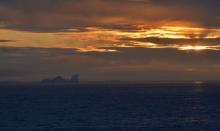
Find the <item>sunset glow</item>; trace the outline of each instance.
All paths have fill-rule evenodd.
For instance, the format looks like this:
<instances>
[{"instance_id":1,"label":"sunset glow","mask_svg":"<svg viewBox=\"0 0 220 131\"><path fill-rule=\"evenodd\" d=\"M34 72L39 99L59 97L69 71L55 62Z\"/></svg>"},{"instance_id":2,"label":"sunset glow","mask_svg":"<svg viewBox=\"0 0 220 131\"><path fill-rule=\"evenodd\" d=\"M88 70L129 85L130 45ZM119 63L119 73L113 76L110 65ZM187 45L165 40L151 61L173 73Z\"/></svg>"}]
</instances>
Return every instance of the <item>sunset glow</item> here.
<instances>
[{"instance_id":1,"label":"sunset glow","mask_svg":"<svg viewBox=\"0 0 220 131\"><path fill-rule=\"evenodd\" d=\"M41 130L102 131L146 131L169 130L186 131L195 130L220 131L220 84L220 0L0 0L0 111L0 131L9 130Z\"/></svg>"},{"instance_id":2,"label":"sunset glow","mask_svg":"<svg viewBox=\"0 0 220 131\"><path fill-rule=\"evenodd\" d=\"M86 81L92 79L97 80L101 79L110 80L114 79L119 80L162 80L184 80L188 79L192 80L215 79L219 78L220 70L219 72L220 64L219 59L220 48L219 1L215 0L211 2L207 0L195 1L197 0L93 0L4 0L0 1L0 60L2 61L0 65L0 78L5 79L40 79L52 75L70 75L72 71L83 75Z\"/></svg>"},{"instance_id":3,"label":"sunset glow","mask_svg":"<svg viewBox=\"0 0 220 131\"><path fill-rule=\"evenodd\" d=\"M217 45L209 45L203 46L197 45L191 44L193 45L187 44L187 46L183 46L185 43L176 44L168 43L167 42L182 40L182 41L186 40L190 41L192 38L194 41L198 41L198 44L203 44L203 39L207 43L205 40L217 39L220 37L220 33L219 29L214 29L216 30L210 29L201 28L185 27L179 27L163 26L165 27L150 29L140 29L130 32L131 31L115 30L107 29L91 27L86 28L86 31L81 32L73 29L69 29L68 32L43 33L39 33L19 31L5 30L0 30L0 39L9 39L15 42L8 42L7 46L18 47L25 47L56 48L72 48L81 49L78 51L82 51L113 52L116 50L114 49L109 49L107 50L103 48L126 47L132 47L157 48L176 48L180 50L207 50L205 49L214 50L218 50L219 46ZM153 41L142 42L137 39L153 39ZM6 46L3 42L0 46ZM210 32L205 35L203 33L205 32ZM164 40L164 43L160 43Z\"/></svg>"}]
</instances>

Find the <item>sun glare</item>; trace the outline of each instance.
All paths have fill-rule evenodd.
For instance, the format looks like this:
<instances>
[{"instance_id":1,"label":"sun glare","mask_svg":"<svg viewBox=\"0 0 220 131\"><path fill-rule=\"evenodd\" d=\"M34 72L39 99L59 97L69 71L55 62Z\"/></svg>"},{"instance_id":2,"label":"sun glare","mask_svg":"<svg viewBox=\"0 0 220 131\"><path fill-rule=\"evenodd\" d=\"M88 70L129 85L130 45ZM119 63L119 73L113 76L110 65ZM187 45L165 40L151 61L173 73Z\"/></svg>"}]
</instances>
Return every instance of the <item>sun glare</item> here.
<instances>
[{"instance_id":1,"label":"sun glare","mask_svg":"<svg viewBox=\"0 0 220 131\"><path fill-rule=\"evenodd\" d=\"M195 46L190 45L188 46L183 46L179 47L179 50L193 50L197 51L209 49L208 46L197 46L199 45Z\"/></svg>"}]
</instances>

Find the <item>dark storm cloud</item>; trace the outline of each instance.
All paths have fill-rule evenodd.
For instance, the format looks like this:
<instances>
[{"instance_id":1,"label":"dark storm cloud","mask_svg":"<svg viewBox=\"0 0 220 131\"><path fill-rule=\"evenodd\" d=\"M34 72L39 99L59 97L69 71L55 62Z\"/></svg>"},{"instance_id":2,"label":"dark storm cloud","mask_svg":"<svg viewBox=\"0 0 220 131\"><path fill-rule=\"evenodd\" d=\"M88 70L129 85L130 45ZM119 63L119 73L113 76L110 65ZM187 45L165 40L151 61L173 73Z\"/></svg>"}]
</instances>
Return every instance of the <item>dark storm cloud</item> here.
<instances>
[{"instance_id":1,"label":"dark storm cloud","mask_svg":"<svg viewBox=\"0 0 220 131\"><path fill-rule=\"evenodd\" d=\"M110 25L116 25L119 23L130 23L132 25L133 23L141 21L147 24L151 25L158 22L165 21L187 21L197 23L203 26L212 27L219 27L219 17L218 12L220 12L220 0L177 0L179 1L173 0L6 0L0 0L0 20L3 27L6 28L35 31L64 31L65 29L72 28L91 26L100 26L107 27ZM123 28L123 24L119 28Z\"/></svg>"}]
</instances>

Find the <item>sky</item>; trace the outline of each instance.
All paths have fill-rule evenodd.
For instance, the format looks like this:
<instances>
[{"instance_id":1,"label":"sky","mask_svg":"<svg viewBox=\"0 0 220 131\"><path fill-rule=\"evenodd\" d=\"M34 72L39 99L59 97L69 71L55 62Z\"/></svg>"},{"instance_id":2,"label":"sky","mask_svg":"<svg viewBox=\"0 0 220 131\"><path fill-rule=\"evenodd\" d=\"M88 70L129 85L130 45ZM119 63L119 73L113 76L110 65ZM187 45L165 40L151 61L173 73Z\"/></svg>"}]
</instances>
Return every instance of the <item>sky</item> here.
<instances>
[{"instance_id":1,"label":"sky","mask_svg":"<svg viewBox=\"0 0 220 131\"><path fill-rule=\"evenodd\" d=\"M45 78L58 76L69 77L73 74L79 74L82 81L109 81L113 80L130 81L197 81L220 80L220 12L220 0L123 0L0 0L0 81L31 81L40 80Z\"/></svg>"}]
</instances>

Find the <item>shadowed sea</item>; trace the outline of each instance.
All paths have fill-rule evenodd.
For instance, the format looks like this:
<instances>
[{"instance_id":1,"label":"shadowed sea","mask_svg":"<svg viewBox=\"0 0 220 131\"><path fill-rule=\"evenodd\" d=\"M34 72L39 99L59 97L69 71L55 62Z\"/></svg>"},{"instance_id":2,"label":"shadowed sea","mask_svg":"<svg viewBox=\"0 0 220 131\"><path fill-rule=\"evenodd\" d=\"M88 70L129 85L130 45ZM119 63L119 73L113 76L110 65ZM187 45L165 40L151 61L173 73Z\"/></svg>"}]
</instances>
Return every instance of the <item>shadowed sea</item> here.
<instances>
[{"instance_id":1,"label":"shadowed sea","mask_svg":"<svg viewBox=\"0 0 220 131\"><path fill-rule=\"evenodd\" d=\"M220 84L182 84L139 84L125 85L127 84L109 85L105 84L99 85L46 85L20 85L8 86L4 85L0 86L0 131L146 131L150 130L155 131L159 130L166 131L176 130L179 131L216 131L220 130Z\"/></svg>"}]
</instances>

